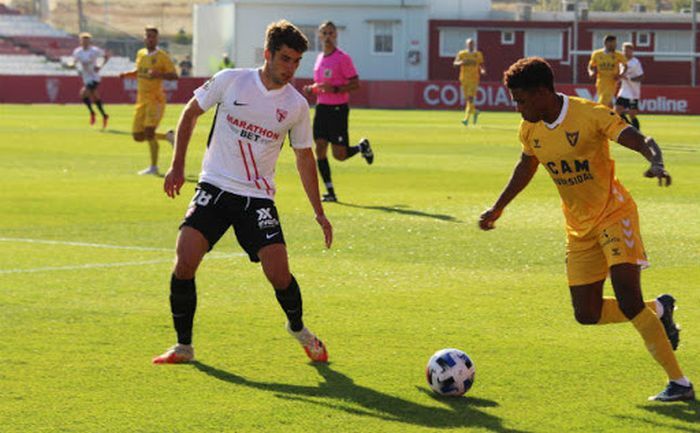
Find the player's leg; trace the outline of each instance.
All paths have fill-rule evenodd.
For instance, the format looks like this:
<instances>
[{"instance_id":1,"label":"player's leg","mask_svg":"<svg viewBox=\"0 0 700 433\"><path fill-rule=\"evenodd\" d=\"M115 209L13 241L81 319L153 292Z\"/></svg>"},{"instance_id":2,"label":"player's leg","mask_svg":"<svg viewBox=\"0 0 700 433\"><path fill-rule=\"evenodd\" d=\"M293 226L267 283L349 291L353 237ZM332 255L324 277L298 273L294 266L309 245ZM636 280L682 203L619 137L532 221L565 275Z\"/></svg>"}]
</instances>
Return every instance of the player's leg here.
<instances>
[{"instance_id":1,"label":"player's leg","mask_svg":"<svg viewBox=\"0 0 700 433\"><path fill-rule=\"evenodd\" d=\"M315 143L315 149L318 169L327 192L327 193L322 196L322 201L333 202L337 201L331 175L331 170L328 158L328 150L329 144L326 139L318 137L314 139Z\"/></svg>"},{"instance_id":2,"label":"player's leg","mask_svg":"<svg viewBox=\"0 0 700 433\"><path fill-rule=\"evenodd\" d=\"M80 96L83 102L89 110L90 116L90 125L94 125L95 121L95 114L92 105L92 99L91 101L89 90L86 83L81 89L80 92Z\"/></svg>"},{"instance_id":3,"label":"player's leg","mask_svg":"<svg viewBox=\"0 0 700 433\"><path fill-rule=\"evenodd\" d=\"M156 134L156 130L162 118L164 110L164 103L158 101L154 101L146 104L144 119L144 133L145 139L148 143L149 147L150 167L144 170L139 174L151 174L158 175L158 169L159 143Z\"/></svg>"},{"instance_id":4,"label":"player's leg","mask_svg":"<svg viewBox=\"0 0 700 433\"><path fill-rule=\"evenodd\" d=\"M666 389L652 399L664 401L686 400L694 398L694 390L688 378L684 376L676 358L663 326L661 322L653 310L645 306L642 296L640 280L640 265L628 263L621 263L611 266L610 270L611 280L620 309L626 317L630 320L642 337L648 350L652 356L664 369L669 379L669 384Z\"/></svg>"},{"instance_id":5,"label":"player's leg","mask_svg":"<svg viewBox=\"0 0 700 433\"><path fill-rule=\"evenodd\" d=\"M626 100L627 99L619 97L615 99L614 111L624 120L629 124L632 124L627 116L627 107Z\"/></svg>"},{"instance_id":6,"label":"player's leg","mask_svg":"<svg viewBox=\"0 0 700 433\"><path fill-rule=\"evenodd\" d=\"M106 128L109 116L105 112L101 98L98 88L99 86L99 82L95 82L90 92L91 99L97 107L102 117L103 121L103 129Z\"/></svg>"},{"instance_id":7,"label":"player's leg","mask_svg":"<svg viewBox=\"0 0 700 433\"><path fill-rule=\"evenodd\" d=\"M263 246L257 253L265 275L273 287L277 301L287 317L287 331L298 340L311 360L318 362L327 362L328 354L324 345L303 323L303 304L299 285L289 270L288 259L285 245L281 243Z\"/></svg>"},{"instance_id":8,"label":"player's leg","mask_svg":"<svg viewBox=\"0 0 700 433\"><path fill-rule=\"evenodd\" d=\"M462 82L462 91L465 102L465 106L464 115L462 122L463 125L468 126L471 111L472 107L472 101L471 97L472 97L469 83Z\"/></svg>"},{"instance_id":9,"label":"player's leg","mask_svg":"<svg viewBox=\"0 0 700 433\"><path fill-rule=\"evenodd\" d=\"M637 130L641 130L640 127L640 123L638 117L638 100L634 100L630 102L629 116L630 114L631 123Z\"/></svg>"}]
</instances>

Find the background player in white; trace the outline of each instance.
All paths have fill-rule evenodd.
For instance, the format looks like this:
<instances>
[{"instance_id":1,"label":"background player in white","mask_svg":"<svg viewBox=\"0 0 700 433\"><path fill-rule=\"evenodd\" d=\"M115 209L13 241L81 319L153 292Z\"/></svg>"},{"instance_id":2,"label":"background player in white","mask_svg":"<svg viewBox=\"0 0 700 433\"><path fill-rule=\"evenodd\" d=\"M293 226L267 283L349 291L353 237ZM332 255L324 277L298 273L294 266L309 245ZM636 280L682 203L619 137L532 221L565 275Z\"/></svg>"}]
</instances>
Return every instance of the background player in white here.
<instances>
[{"instance_id":1,"label":"background player in white","mask_svg":"<svg viewBox=\"0 0 700 433\"><path fill-rule=\"evenodd\" d=\"M196 91L183 111L178 124L173 160L163 182L166 195L175 198L185 181L184 169L186 151L198 117L216 105L215 121L210 132L197 190L183 221L177 241L176 260L171 280L170 302L178 344L152 360L157 364L187 362L195 358L192 346L192 325L196 307L195 273L205 253L210 249L232 225L240 244L253 262L261 262L263 272L273 287L278 301L287 316L287 329L301 344L312 361L326 362L328 355L322 342L304 326L302 319L302 301L299 286L290 272L282 230L273 200L275 189L274 178L275 166L284 141L287 136L295 153L298 171L305 191L324 234L326 247L330 247L332 240L332 226L324 214L318 187L308 102L289 84L309 43L300 30L285 19L267 26L263 67L259 69L228 69L221 71Z\"/></svg>"},{"instance_id":2,"label":"background player in white","mask_svg":"<svg viewBox=\"0 0 700 433\"><path fill-rule=\"evenodd\" d=\"M626 71L621 72L621 85L617 95L615 106L615 111L619 114L629 123L640 131L640 124L637 117L639 100L641 96L641 83L644 77L643 69L640 61L634 55L634 49L632 43L626 42L623 45L623 52L628 61ZM626 115L629 114L629 119Z\"/></svg>"},{"instance_id":3,"label":"background player in white","mask_svg":"<svg viewBox=\"0 0 700 433\"><path fill-rule=\"evenodd\" d=\"M83 82L83 86L80 91L80 96L90 112L90 125L94 125L95 121L95 113L92 107L92 102L96 105L102 116L103 122L103 128L106 128L109 116L105 113L99 93L97 89L100 83L99 71L108 61L110 57L104 50L91 44L92 37L90 33L84 32L79 35L81 45L73 51L72 56L75 64L79 69ZM98 67L97 62L99 58L103 58L102 65Z\"/></svg>"}]
</instances>

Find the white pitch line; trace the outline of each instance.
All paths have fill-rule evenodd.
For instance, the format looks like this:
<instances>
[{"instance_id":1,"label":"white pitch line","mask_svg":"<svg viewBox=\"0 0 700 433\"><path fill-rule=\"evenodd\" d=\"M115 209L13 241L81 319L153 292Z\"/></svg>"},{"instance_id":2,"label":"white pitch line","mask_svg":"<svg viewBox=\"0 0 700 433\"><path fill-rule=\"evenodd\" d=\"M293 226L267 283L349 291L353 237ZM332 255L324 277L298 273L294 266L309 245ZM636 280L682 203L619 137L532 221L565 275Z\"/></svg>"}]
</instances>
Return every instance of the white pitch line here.
<instances>
[{"instance_id":1,"label":"white pitch line","mask_svg":"<svg viewBox=\"0 0 700 433\"><path fill-rule=\"evenodd\" d=\"M152 247L130 246L126 246L106 244L79 242L69 241L51 240L20 238L16 238L0 237L0 242L34 243L39 244L62 245L98 248L130 250L139 251L150 251L173 252L175 248L160 248Z\"/></svg>"},{"instance_id":2,"label":"white pitch line","mask_svg":"<svg viewBox=\"0 0 700 433\"><path fill-rule=\"evenodd\" d=\"M111 268L120 267L139 266L153 264L172 263L174 259L160 259L156 260L136 261L129 262L99 263L50 267L45 267L22 269L0 269L0 275L5 274L32 273L44 272L77 270L99 268ZM211 256L210 259L223 259L243 256L243 253L222 254Z\"/></svg>"}]
</instances>

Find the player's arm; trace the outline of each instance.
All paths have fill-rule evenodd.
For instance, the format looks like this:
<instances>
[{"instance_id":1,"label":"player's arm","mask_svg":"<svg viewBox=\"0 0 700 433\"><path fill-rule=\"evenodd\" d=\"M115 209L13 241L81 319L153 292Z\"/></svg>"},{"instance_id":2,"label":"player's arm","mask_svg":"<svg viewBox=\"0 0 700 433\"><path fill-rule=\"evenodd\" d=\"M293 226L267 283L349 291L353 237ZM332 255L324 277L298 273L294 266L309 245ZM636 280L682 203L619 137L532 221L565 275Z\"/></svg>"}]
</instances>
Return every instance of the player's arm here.
<instances>
[{"instance_id":1,"label":"player's arm","mask_svg":"<svg viewBox=\"0 0 700 433\"><path fill-rule=\"evenodd\" d=\"M514 168L513 172L510 179L494 205L481 214L479 220L479 227L483 230L490 230L494 228L494 223L501 215L504 209L529 183L537 170L539 162L535 156L529 155L522 153L520 159Z\"/></svg>"},{"instance_id":2,"label":"player's arm","mask_svg":"<svg viewBox=\"0 0 700 433\"><path fill-rule=\"evenodd\" d=\"M463 61L460 57L459 53L458 53L453 61L453 66L457 67L462 66L463 62Z\"/></svg>"},{"instance_id":3,"label":"player's arm","mask_svg":"<svg viewBox=\"0 0 700 433\"><path fill-rule=\"evenodd\" d=\"M644 172L644 176L650 178L654 177L658 179L659 186L663 185L668 186L671 184L671 176L665 169L662 152L658 145L652 137L646 137L639 132L636 128L631 127L627 127L619 135L617 142L623 146L638 152L644 156L651 164L650 168Z\"/></svg>"},{"instance_id":4,"label":"player's arm","mask_svg":"<svg viewBox=\"0 0 700 433\"><path fill-rule=\"evenodd\" d=\"M331 224L325 215L321 201L319 191L315 157L311 148L294 148L296 159L296 164L305 192L314 211L316 220L322 228L324 235L326 248L330 248L333 237L333 233Z\"/></svg>"},{"instance_id":5,"label":"player's arm","mask_svg":"<svg viewBox=\"0 0 700 433\"><path fill-rule=\"evenodd\" d=\"M595 60L595 55L592 55L587 67L587 70L588 74L591 79L595 78L597 71L597 64Z\"/></svg>"},{"instance_id":6,"label":"player's arm","mask_svg":"<svg viewBox=\"0 0 700 433\"><path fill-rule=\"evenodd\" d=\"M331 86L331 92L336 93L352 92L360 88L359 79L358 75L350 78L346 84L338 86Z\"/></svg>"},{"instance_id":7,"label":"player's arm","mask_svg":"<svg viewBox=\"0 0 700 433\"><path fill-rule=\"evenodd\" d=\"M638 82L642 82L644 77L644 76L643 72L642 74L635 77L630 78L631 81Z\"/></svg>"},{"instance_id":8,"label":"player's arm","mask_svg":"<svg viewBox=\"0 0 700 433\"><path fill-rule=\"evenodd\" d=\"M169 81L176 80L179 78L177 73L173 71L167 71L169 72L155 70L151 70L149 74L150 74L150 78L167 80Z\"/></svg>"},{"instance_id":9,"label":"player's arm","mask_svg":"<svg viewBox=\"0 0 700 433\"><path fill-rule=\"evenodd\" d=\"M164 179L164 191L169 197L173 198L180 193L180 190L185 181L184 169L187 149L198 118L205 112L200 106L195 97L192 97L182 112L177 125L173 156L170 167L167 172Z\"/></svg>"},{"instance_id":10,"label":"player's arm","mask_svg":"<svg viewBox=\"0 0 700 433\"><path fill-rule=\"evenodd\" d=\"M120 73L119 76L121 79L128 78L137 78L138 72L137 68L129 71L123 72Z\"/></svg>"},{"instance_id":11,"label":"player's arm","mask_svg":"<svg viewBox=\"0 0 700 433\"><path fill-rule=\"evenodd\" d=\"M98 72L105 66L111 57L110 53L105 51L103 56L103 60L101 65L99 66L96 65L95 67L95 71Z\"/></svg>"}]
</instances>

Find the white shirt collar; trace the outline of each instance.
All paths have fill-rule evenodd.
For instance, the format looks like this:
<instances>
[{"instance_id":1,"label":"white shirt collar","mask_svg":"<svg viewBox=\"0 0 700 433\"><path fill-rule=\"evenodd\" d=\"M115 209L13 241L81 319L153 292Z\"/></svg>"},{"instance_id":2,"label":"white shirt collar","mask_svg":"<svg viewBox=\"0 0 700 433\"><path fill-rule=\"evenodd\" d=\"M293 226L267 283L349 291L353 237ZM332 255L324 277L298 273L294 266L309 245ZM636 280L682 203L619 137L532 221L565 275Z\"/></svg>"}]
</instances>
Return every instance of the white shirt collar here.
<instances>
[{"instance_id":1,"label":"white shirt collar","mask_svg":"<svg viewBox=\"0 0 700 433\"><path fill-rule=\"evenodd\" d=\"M286 84L280 88L271 90L267 89L262 81L261 76L262 72L262 68L254 69L255 73L255 80L256 84L261 92L266 96L271 95L275 95L283 92L287 85Z\"/></svg>"},{"instance_id":2,"label":"white shirt collar","mask_svg":"<svg viewBox=\"0 0 700 433\"><path fill-rule=\"evenodd\" d=\"M543 120L544 125L549 129L552 130L559 126L564 120L568 112L569 101L569 97L567 95L557 92L557 94L563 98L563 102L561 110L559 115L556 120L552 123L548 123Z\"/></svg>"}]
</instances>

